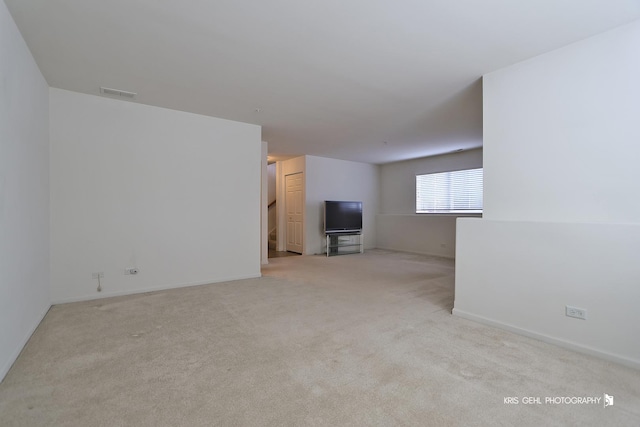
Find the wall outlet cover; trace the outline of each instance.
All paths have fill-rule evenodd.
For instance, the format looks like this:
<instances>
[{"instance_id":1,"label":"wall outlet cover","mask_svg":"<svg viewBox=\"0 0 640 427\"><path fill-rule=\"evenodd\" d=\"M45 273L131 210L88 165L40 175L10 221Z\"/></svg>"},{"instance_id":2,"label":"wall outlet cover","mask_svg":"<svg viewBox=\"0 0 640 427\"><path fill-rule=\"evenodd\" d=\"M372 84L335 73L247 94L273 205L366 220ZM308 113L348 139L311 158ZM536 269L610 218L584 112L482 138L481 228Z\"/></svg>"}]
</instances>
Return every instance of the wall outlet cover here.
<instances>
[{"instance_id":1,"label":"wall outlet cover","mask_svg":"<svg viewBox=\"0 0 640 427\"><path fill-rule=\"evenodd\" d=\"M567 305L565 308L565 312L566 316L585 320L587 319L587 310L582 308L575 307Z\"/></svg>"}]
</instances>

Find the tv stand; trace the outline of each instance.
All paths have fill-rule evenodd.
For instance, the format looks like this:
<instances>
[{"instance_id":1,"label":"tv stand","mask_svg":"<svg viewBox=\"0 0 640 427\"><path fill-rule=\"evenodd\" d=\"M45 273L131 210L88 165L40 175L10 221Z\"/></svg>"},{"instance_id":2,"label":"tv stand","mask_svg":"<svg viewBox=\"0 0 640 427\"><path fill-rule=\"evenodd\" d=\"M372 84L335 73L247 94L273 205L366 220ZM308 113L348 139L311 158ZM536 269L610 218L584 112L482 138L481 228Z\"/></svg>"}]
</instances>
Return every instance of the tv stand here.
<instances>
[{"instance_id":1,"label":"tv stand","mask_svg":"<svg viewBox=\"0 0 640 427\"><path fill-rule=\"evenodd\" d=\"M363 236L361 229L356 231L326 233L326 253L327 257L335 255L342 255L358 253L364 253Z\"/></svg>"}]
</instances>

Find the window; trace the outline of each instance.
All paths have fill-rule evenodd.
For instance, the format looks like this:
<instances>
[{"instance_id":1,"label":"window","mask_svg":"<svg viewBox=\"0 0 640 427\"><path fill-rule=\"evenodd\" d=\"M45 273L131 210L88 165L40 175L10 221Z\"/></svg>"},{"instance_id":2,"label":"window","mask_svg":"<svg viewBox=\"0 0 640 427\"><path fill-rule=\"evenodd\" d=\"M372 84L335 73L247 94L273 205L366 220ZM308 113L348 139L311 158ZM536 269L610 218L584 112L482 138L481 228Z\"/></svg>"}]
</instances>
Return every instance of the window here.
<instances>
[{"instance_id":1,"label":"window","mask_svg":"<svg viewBox=\"0 0 640 427\"><path fill-rule=\"evenodd\" d=\"M416 175L416 213L482 213L483 205L483 168L421 175Z\"/></svg>"}]
</instances>

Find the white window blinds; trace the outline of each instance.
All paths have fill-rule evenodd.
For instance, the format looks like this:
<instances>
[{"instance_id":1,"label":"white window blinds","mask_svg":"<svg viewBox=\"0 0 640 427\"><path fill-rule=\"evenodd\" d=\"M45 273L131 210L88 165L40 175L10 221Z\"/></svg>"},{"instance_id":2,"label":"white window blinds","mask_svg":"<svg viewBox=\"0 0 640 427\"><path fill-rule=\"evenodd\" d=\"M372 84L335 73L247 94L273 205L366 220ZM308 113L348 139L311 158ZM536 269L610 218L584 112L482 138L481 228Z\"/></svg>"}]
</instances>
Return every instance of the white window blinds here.
<instances>
[{"instance_id":1,"label":"white window blinds","mask_svg":"<svg viewBox=\"0 0 640 427\"><path fill-rule=\"evenodd\" d=\"M483 208L483 168L440 173L420 175L416 175L416 213L481 213Z\"/></svg>"}]
</instances>

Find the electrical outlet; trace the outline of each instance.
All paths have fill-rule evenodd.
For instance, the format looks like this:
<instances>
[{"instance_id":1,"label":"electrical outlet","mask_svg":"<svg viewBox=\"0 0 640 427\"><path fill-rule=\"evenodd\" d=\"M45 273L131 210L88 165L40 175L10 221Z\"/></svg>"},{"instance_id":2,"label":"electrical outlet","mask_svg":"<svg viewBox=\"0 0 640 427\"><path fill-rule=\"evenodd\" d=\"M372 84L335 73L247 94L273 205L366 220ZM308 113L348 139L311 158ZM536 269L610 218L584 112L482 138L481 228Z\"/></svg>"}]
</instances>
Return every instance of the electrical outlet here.
<instances>
[{"instance_id":1,"label":"electrical outlet","mask_svg":"<svg viewBox=\"0 0 640 427\"><path fill-rule=\"evenodd\" d=\"M104 273L102 272L96 272L92 273L92 279L104 278Z\"/></svg>"},{"instance_id":2,"label":"electrical outlet","mask_svg":"<svg viewBox=\"0 0 640 427\"><path fill-rule=\"evenodd\" d=\"M579 308L567 305L566 308L566 316L585 320L587 319L587 310L582 308Z\"/></svg>"},{"instance_id":3,"label":"electrical outlet","mask_svg":"<svg viewBox=\"0 0 640 427\"><path fill-rule=\"evenodd\" d=\"M134 267L135 268L126 268L124 274L127 275L134 275L138 273L138 269Z\"/></svg>"}]
</instances>

